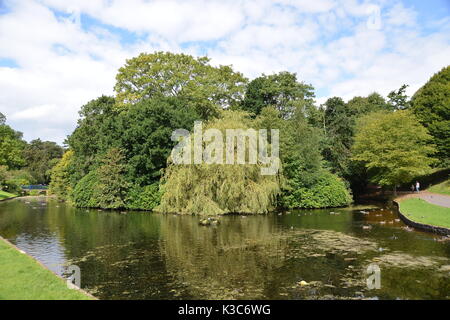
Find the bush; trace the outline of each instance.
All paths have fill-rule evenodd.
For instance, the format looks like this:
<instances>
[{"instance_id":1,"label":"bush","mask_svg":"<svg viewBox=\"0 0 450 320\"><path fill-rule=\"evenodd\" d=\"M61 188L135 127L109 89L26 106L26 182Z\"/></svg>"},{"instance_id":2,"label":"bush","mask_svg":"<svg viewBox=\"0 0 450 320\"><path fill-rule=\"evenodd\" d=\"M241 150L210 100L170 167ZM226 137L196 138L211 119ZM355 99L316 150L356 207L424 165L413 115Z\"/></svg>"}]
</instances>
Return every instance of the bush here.
<instances>
[{"instance_id":1,"label":"bush","mask_svg":"<svg viewBox=\"0 0 450 320\"><path fill-rule=\"evenodd\" d=\"M315 178L316 181L309 186L299 183L294 187L291 182L291 187L287 191L282 198L282 205L288 208L315 208L338 207L347 205L352 202L352 197L344 181L337 176L326 171L321 171Z\"/></svg>"},{"instance_id":2,"label":"bush","mask_svg":"<svg viewBox=\"0 0 450 320\"><path fill-rule=\"evenodd\" d=\"M78 182L75 187L72 194L72 199L75 205L75 206L85 208L92 208L99 207L99 203L97 194L98 178L96 171L91 171Z\"/></svg>"},{"instance_id":3,"label":"bush","mask_svg":"<svg viewBox=\"0 0 450 320\"><path fill-rule=\"evenodd\" d=\"M34 183L35 181L29 172L25 170L13 170L6 172L6 179L3 184L4 185L3 189L9 193L18 194L22 191L21 186L24 185L28 185Z\"/></svg>"},{"instance_id":4,"label":"bush","mask_svg":"<svg viewBox=\"0 0 450 320\"><path fill-rule=\"evenodd\" d=\"M159 188L159 183L155 183L144 187L138 186L131 187L127 195L126 204L126 209L139 210L153 210L160 203L161 197L161 192Z\"/></svg>"}]
</instances>

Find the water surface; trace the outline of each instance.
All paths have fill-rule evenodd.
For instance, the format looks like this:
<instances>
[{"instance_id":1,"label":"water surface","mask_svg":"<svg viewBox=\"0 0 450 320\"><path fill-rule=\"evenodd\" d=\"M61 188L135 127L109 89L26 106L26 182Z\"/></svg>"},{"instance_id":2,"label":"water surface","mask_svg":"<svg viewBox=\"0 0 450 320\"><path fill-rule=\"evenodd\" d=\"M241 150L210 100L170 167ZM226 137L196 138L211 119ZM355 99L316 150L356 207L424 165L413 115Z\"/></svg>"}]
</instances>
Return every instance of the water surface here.
<instances>
[{"instance_id":1,"label":"water surface","mask_svg":"<svg viewBox=\"0 0 450 320\"><path fill-rule=\"evenodd\" d=\"M404 224L398 221L395 213L385 206L372 206L362 212L363 207L337 209L292 211L287 213L252 216L221 216L221 224L213 227L200 226L198 217L135 212L123 212L77 209L53 199L52 198L22 198L0 203L0 235L42 262L55 273L65 276L68 265L78 265L81 271L81 287L101 299L362 299L450 299L450 242L442 241L442 237L406 229ZM369 290L366 283L368 266L374 263L380 267L381 288ZM298 285L301 280L308 282L307 286Z\"/></svg>"}]
</instances>

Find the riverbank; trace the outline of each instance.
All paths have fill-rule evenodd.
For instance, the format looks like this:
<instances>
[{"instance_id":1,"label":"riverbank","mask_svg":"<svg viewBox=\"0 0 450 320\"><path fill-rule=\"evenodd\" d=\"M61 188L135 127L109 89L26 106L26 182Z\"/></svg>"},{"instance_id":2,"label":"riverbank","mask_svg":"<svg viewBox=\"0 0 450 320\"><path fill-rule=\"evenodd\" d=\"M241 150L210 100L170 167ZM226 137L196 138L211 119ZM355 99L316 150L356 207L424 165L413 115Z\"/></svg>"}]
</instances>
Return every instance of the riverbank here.
<instances>
[{"instance_id":1,"label":"riverbank","mask_svg":"<svg viewBox=\"0 0 450 320\"><path fill-rule=\"evenodd\" d=\"M81 290L69 289L65 281L61 278L57 276L34 259L21 251L4 239L0 237L0 299L3 300L92 300L94 298L86 294Z\"/></svg>"},{"instance_id":2,"label":"riverbank","mask_svg":"<svg viewBox=\"0 0 450 320\"><path fill-rule=\"evenodd\" d=\"M0 190L0 202L1 200L5 200L7 199L16 197L16 195Z\"/></svg>"},{"instance_id":3,"label":"riverbank","mask_svg":"<svg viewBox=\"0 0 450 320\"><path fill-rule=\"evenodd\" d=\"M400 216L405 223L411 226L423 230L443 234L450 235L450 196L449 196L427 192L411 193L395 199L394 202L397 203Z\"/></svg>"}]
</instances>

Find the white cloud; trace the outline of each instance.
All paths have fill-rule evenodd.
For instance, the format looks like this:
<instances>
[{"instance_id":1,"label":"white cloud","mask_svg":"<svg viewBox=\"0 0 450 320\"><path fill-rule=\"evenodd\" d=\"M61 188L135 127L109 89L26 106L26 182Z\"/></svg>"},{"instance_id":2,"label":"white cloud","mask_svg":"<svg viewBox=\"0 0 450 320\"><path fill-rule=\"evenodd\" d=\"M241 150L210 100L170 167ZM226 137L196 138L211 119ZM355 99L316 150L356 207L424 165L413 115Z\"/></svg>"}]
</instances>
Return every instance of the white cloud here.
<instances>
[{"instance_id":1,"label":"white cloud","mask_svg":"<svg viewBox=\"0 0 450 320\"><path fill-rule=\"evenodd\" d=\"M230 64L250 78L284 70L298 73L300 80L313 84L319 92L318 101L323 103L328 95L336 95L348 99L356 95L364 95L377 91L385 95L405 83L410 85L408 93L412 94L433 74L449 63L450 49L450 19L444 17L424 25L418 22L420 14L400 1L370 0L232 0L228 1L208 0L126 0L93 1L89 0L6 0L12 11L0 16L0 58L13 59L20 68L0 67L0 112L7 115L9 123L24 133L27 140L39 137L62 142L75 126L80 106L102 94L112 94L117 70L125 61L141 52L160 50L189 53L193 55L208 54L214 64ZM366 26L372 8L380 8L382 24L372 31ZM136 39L125 39L111 26L127 31L126 38L136 34ZM87 16L100 22L86 28ZM55 15L55 9L66 15ZM78 12L84 25L79 25Z\"/></svg>"}]
</instances>

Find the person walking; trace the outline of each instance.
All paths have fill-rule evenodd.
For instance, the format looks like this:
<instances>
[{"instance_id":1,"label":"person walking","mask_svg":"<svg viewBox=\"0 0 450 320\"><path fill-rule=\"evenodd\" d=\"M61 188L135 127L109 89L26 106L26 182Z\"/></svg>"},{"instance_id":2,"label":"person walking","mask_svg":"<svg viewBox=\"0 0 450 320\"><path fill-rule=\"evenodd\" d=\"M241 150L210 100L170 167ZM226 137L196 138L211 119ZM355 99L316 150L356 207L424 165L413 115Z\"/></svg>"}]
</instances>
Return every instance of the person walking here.
<instances>
[{"instance_id":1,"label":"person walking","mask_svg":"<svg viewBox=\"0 0 450 320\"><path fill-rule=\"evenodd\" d=\"M415 186L413 183L411 186L411 192L414 192L415 190Z\"/></svg>"},{"instance_id":2,"label":"person walking","mask_svg":"<svg viewBox=\"0 0 450 320\"><path fill-rule=\"evenodd\" d=\"M420 184L417 180L416 182L416 191L419 192L420 192Z\"/></svg>"}]
</instances>

